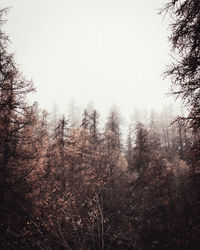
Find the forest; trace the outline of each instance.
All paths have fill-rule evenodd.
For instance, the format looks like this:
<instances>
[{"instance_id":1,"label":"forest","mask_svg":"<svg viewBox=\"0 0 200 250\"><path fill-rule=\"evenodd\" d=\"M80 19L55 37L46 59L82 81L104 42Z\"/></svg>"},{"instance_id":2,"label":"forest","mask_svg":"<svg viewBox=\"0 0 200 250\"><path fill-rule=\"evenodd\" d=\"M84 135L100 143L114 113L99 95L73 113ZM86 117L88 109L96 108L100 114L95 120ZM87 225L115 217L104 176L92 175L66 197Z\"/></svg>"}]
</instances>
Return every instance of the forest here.
<instances>
[{"instance_id":1,"label":"forest","mask_svg":"<svg viewBox=\"0 0 200 250\"><path fill-rule=\"evenodd\" d=\"M8 52L9 39L4 30L5 20L8 9L0 9L0 249L28 249L113 250L135 250L164 249L168 250L179 249L199 249L200 241L200 81L200 1L192 0L171 0L163 6L162 15L170 13L171 21L169 42L177 59L166 69L165 76L171 79L172 94L176 98L181 98L186 114L175 115L172 106L168 106L160 113L153 111L148 113L143 120L140 110L129 125L127 134L123 131L121 117L117 109L113 107L104 122L100 124L101 116L95 108L85 108L79 122L70 114L54 115L40 109L37 103L30 104L28 97L35 89L33 83L25 79L15 63L14 55Z\"/></svg>"}]
</instances>

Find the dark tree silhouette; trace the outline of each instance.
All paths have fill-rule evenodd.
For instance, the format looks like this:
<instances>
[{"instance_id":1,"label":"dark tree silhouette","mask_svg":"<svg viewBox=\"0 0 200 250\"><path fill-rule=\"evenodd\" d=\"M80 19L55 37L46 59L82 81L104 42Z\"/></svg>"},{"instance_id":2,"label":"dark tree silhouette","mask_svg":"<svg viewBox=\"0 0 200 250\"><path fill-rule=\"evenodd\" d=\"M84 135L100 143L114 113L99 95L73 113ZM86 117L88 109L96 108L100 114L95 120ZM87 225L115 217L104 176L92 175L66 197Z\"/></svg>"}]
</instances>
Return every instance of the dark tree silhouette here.
<instances>
[{"instance_id":1,"label":"dark tree silhouette","mask_svg":"<svg viewBox=\"0 0 200 250\"><path fill-rule=\"evenodd\" d=\"M172 78L173 88L173 93L178 96L181 97L188 106L190 112L188 117L190 121L190 125L196 130L199 130L200 126L200 106L199 102L200 94L200 1L194 0L186 0L182 1L178 0L170 0L166 5L163 11L169 12L172 16L171 31L170 41L172 46L173 51L176 53L175 59L171 66L167 71L166 74Z\"/></svg>"},{"instance_id":2,"label":"dark tree silhouette","mask_svg":"<svg viewBox=\"0 0 200 250\"><path fill-rule=\"evenodd\" d=\"M0 201L0 220L1 224L0 239L0 249L6 249L22 247L26 243L24 239L28 232L26 226L30 220L29 216L32 209L30 200L28 195L31 191L31 187L28 183L28 179L31 173L38 163L39 155L39 149L35 146L37 136L34 133L34 127L36 122L35 105L27 105L25 97L34 90L32 83L24 79L18 70L14 61L13 55L8 52L8 36L3 32L2 27L4 23L4 15L7 13L8 9L2 9L0 12Z\"/></svg>"}]
</instances>

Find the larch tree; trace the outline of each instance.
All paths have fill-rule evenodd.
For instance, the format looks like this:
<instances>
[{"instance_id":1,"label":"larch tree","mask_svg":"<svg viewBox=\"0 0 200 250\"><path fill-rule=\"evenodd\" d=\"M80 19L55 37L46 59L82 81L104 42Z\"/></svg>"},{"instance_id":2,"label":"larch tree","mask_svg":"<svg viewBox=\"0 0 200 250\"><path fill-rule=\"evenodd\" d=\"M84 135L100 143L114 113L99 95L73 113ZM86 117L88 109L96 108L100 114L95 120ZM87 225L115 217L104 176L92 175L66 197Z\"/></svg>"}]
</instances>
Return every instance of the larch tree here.
<instances>
[{"instance_id":1,"label":"larch tree","mask_svg":"<svg viewBox=\"0 0 200 250\"><path fill-rule=\"evenodd\" d=\"M88 129L90 117L88 112L87 109L85 109L82 116L81 127L85 129Z\"/></svg>"},{"instance_id":2,"label":"larch tree","mask_svg":"<svg viewBox=\"0 0 200 250\"><path fill-rule=\"evenodd\" d=\"M106 141L107 143L109 148L115 150L121 150L122 145L121 142L120 120L120 115L119 117L118 111L113 108L110 112L108 118L107 117L107 122L105 126L105 133Z\"/></svg>"},{"instance_id":3,"label":"larch tree","mask_svg":"<svg viewBox=\"0 0 200 250\"><path fill-rule=\"evenodd\" d=\"M90 120L89 129L91 136L91 141L93 145L96 144L98 143L96 142L98 142L100 138L100 134L98 130L99 116L98 112L95 110L93 110L90 115Z\"/></svg>"},{"instance_id":4,"label":"larch tree","mask_svg":"<svg viewBox=\"0 0 200 250\"><path fill-rule=\"evenodd\" d=\"M112 179L115 170L116 172L117 168L117 165L121 151L122 147L121 139L120 122L120 117L117 111L113 108L110 112L108 116L107 121L105 125L104 140L104 144L105 148L104 150L107 156L106 158L107 160L106 166L107 165L108 176Z\"/></svg>"},{"instance_id":5,"label":"larch tree","mask_svg":"<svg viewBox=\"0 0 200 250\"><path fill-rule=\"evenodd\" d=\"M142 182L144 181L145 173L149 165L150 160L150 156L149 139L148 132L147 130L142 123L137 123L136 128L135 134L136 134L135 142L135 146L133 147L132 162L130 170L138 172Z\"/></svg>"},{"instance_id":6,"label":"larch tree","mask_svg":"<svg viewBox=\"0 0 200 250\"><path fill-rule=\"evenodd\" d=\"M131 125L129 125L127 137L126 142L126 156L125 154L127 162L129 168L131 166L132 160L132 155L133 151L132 148L133 148L132 144L133 142L132 129Z\"/></svg>"},{"instance_id":7,"label":"larch tree","mask_svg":"<svg viewBox=\"0 0 200 250\"><path fill-rule=\"evenodd\" d=\"M170 0L165 6L163 10L165 12L169 12L171 17L171 32L170 41L176 58L169 68L166 72L166 75L172 79L172 93L176 95L177 97L181 97L188 109L189 113L186 119L188 122L190 127L193 129L195 136L194 144L191 155L194 160L192 164L195 173L195 167L199 167L200 163L199 153L200 151L200 141L199 137L200 127L200 101L199 103L200 95L200 1L196 0Z\"/></svg>"},{"instance_id":8,"label":"larch tree","mask_svg":"<svg viewBox=\"0 0 200 250\"><path fill-rule=\"evenodd\" d=\"M182 1L178 0L171 0L165 5L164 11L170 12L171 16L172 16L171 31L170 41L174 52L177 52L177 60L174 62L166 73L172 78L173 87L173 93L181 97L189 105L190 109L190 113L188 118L191 119L191 125L196 129L200 127L199 112L199 107L200 87L199 83L200 79L199 69L200 71L200 2L195 0L186 0Z\"/></svg>"},{"instance_id":9,"label":"larch tree","mask_svg":"<svg viewBox=\"0 0 200 250\"><path fill-rule=\"evenodd\" d=\"M26 227L32 209L31 202L28 195L32 192L31 188L28 184L28 179L32 171L37 167L39 160L39 153L36 144L36 138L33 134L37 118L35 111L35 105L28 105L26 99L27 95L34 91L33 84L29 81L25 80L17 68L14 59L13 55L8 52L8 44L9 40L2 28L3 23L4 25L4 16L9 9L2 9L0 12L0 201L1 199L0 208L1 227L0 240L2 249L6 249L12 246L16 248L25 244L24 239L22 236L28 234Z\"/></svg>"}]
</instances>

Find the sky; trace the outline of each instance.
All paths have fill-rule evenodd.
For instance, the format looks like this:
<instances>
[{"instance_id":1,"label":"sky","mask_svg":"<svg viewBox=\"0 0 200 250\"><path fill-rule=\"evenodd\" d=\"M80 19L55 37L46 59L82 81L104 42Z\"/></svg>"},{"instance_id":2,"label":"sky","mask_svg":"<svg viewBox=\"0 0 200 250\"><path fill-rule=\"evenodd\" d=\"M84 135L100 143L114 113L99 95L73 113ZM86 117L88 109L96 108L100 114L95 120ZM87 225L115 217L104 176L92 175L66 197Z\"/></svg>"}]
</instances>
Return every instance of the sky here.
<instances>
[{"instance_id":1,"label":"sky","mask_svg":"<svg viewBox=\"0 0 200 250\"><path fill-rule=\"evenodd\" d=\"M170 46L168 40L167 19L157 13L166 1L157 0L43 0L0 0L1 7L12 6L7 16L7 23L4 28L9 36L11 41L10 50L15 53L15 58L20 70L27 79L32 79L38 92L31 98L39 102L40 107L50 111L56 104L60 112L65 113L68 109L69 104L72 100L84 109L92 101L96 109L102 114L107 114L114 103L119 108L123 117L128 117L136 108L149 110L153 109L158 110L172 100L166 94L171 86L169 80L163 80L163 73L170 59Z\"/></svg>"}]
</instances>

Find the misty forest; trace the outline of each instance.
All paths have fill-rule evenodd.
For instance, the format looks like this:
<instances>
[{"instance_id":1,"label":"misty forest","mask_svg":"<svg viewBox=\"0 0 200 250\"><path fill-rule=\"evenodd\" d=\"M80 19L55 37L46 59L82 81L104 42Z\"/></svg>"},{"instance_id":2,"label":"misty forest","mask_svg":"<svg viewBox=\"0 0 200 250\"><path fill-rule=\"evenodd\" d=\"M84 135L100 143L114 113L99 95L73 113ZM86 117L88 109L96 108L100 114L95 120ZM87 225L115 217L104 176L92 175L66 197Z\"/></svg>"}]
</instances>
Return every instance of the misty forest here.
<instances>
[{"instance_id":1,"label":"misty forest","mask_svg":"<svg viewBox=\"0 0 200 250\"><path fill-rule=\"evenodd\" d=\"M113 107L103 121L97 110L91 106L85 108L78 120L76 111L72 106L68 114L49 113L41 109L37 103L31 103L28 99L30 94L35 91L32 81L26 80L15 62L13 54L9 52L9 38L5 32L7 8L0 9L0 249L28 249L117 250L139 249L137 250L162 249L170 250L177 249L200 249L200 0L169 0L162 8L160 15L170 14L170 33L169 40L174 58L172 64L162 71L171 83L171 95L182 102L183 110L177 114L171 104L159 112L153 111L145 113L138 108L129 124L127 132L122 128L123 121L117 108Z\"/></svg>"}]
</instances>

